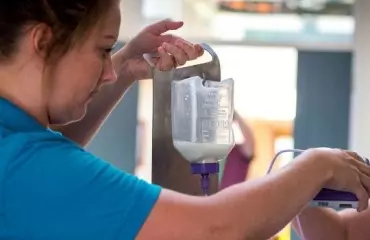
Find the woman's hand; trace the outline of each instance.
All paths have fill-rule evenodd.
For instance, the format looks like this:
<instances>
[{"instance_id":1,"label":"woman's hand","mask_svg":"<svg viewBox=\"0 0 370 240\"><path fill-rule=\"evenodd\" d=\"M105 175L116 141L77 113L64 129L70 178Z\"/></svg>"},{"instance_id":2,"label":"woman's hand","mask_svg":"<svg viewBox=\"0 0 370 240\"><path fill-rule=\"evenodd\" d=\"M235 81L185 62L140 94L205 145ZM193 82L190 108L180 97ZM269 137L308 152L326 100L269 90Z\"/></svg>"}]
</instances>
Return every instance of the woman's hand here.
<instances>
[{"instance_id":1,"label":"woman's hand","mask_svg":"<svg viewBox=\"0 0 370 240\"><path fill-rule=\"evenodd\" d=\"M325 188L342 191L346 191L354 193L359 200L359 207L358 211L367 210L370 191L370 167L363 162L361 157L355 153L338 149L322 148L317 148L308 150L301 154L298 158L306 158L308 159L307 163L315 164L328 170L329 174L328 180L326 183Z\"/></svg>"},{"instance_id":2,"label":"woman's hand","mask_svg":"<svg viewBox=\"0 0 370 240\"><path fill-rule=\"evenodd\" d=\"M161 71L167 71L178 66L184 65L187 61L196 59L203 55L204 51L199 44L193 44L179 37L165 33L171 30L177 30L183 26L183 22L180 22L168 20L164 20L148 26L144 29L135 37L124 46L114 57L119 57L120 61L117 61L119 65L115 67L118 74L127 76L128 72L131 78L137 80L149 78L151 73L150 67L154 67Z\"/></svg>"}]
</instances>

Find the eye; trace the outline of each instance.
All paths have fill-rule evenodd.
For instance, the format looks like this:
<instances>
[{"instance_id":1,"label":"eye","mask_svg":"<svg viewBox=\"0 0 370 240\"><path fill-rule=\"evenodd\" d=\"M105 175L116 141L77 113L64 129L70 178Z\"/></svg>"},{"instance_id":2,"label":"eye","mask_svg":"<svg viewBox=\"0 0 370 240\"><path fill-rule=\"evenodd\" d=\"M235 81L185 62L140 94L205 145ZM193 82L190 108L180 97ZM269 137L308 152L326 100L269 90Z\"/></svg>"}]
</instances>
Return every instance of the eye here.
<instances>
[{"instance_id":1,"label":"eye","mask_svg":"<svg viewBox=\"0 0 370 240\"><path fill-rule=\"evenodd\" d=\"M101 57L105 59L106 58L110 58L112 54L113 50L115 47L115 43L110 43L112 44L107 45L109 44L100 45L100 48L99 46L98 50L101 55Z\"/></svg>"},{"instance_id":2,"label":"eye","mask_svg":"<svg viewBox=\"0 0 370 240\"><path fill-rule=\"evenodd\" d=\"M103 57L108 57L109 56L110 57L113 50L113 48L106 48L108 49L104 49L103 52Z\"/></svg>"}]
</instances>

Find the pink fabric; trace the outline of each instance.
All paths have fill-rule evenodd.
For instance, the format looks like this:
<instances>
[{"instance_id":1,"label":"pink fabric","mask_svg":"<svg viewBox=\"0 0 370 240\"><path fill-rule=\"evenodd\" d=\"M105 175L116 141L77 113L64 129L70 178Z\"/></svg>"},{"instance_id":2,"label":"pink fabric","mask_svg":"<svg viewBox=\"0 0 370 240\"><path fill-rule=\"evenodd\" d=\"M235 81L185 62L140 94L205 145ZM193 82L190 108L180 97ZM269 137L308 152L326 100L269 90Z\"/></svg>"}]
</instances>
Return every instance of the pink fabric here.
<instances>
[{"instance_id":1,"label":"pink fabric","mask_svg":"<svg viewBox=\"0 0 370 240\"><path fill-rule=\"evenodd\" d=\"M224 169L224 172L221 180L220 189L223 189L235 184L245 181L252 157L253 156L245 156L242 151L240 145L235 145L235 146L231 151L227 158Z\"/></svg>"}]
</instances>

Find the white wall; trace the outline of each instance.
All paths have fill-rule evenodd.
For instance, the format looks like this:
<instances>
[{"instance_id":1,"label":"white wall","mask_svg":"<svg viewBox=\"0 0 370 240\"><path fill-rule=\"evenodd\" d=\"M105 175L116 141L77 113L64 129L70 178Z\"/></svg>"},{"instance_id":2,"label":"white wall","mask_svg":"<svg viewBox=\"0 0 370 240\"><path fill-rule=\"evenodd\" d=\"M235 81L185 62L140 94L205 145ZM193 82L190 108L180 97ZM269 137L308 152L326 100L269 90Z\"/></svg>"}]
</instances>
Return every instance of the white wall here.
<instances>
[{"instance_id":1,"label":"white wall","mask_svg":"<svg viewBox=\"0 0 370 240\"><path fill-rule=\"evenodd\" d=\"M166 18L170 18L176 20L181 20L185 22L185 25L180 30L176 31L176 34L184 36L188 39L203 39L208 38L210 32L207 22L196 12L194 12L192 5L189 1L179 0L122 0L121 2L122 22L121 20L120 39L122 41L126 41L133 36L144 27L149 24ZM204 2L204 0L198 2ZM155 2L155 4L150 4Z\"/></svg>"},{"instance_id":2,"label":"white wall","mask_svg":"<svg viewBox=\"0 0 370 240\"><path fill-rule=\"evenodd\" d=\"M122 14L121 19L121 25L119 39L124 42L131 38L132 37L144 26L144 22L141 13L142 0L121 0L121 10Z\"/></svg>"},{"instance_id":3,"label":"white wall","mask_svg":"<svg viewBox=\"0 0 370 240\"><path fill-rule=\"evenodd\" d=\"M370 30L369 26L370 22L370 1L366 0L355 1L355 11L356 26L354 42L353 78L352 93L350 128L350 148L370 158Z\"/></svg>"},{"instance_id":4,"label":"white wall","mask_svg":"<svg viewBox=\"0 0 370 240\"><path fill-rule=\"evenodd\" d=\"M250 118L269 120L285 120L290 121L294 120L296 108L296 90L297 68L297 51L295 48L271 47L236 46L213 45L213 48L219 57L221 65L222 79L231 78L235 79L235 108L243 116Z\"/></svg>"}]
</instances>

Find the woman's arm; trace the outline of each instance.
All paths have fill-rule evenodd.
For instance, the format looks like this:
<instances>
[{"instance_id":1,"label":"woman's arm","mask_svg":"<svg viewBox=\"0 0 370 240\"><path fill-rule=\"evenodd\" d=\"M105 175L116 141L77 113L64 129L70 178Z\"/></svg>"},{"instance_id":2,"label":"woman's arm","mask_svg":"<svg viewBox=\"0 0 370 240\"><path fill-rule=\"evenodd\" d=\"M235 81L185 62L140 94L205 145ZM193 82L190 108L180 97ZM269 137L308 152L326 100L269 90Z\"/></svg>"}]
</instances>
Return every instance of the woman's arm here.
<instances>
[{"instance_id":1,"label":"woman's arm","mask_svg":"<svg viewBox=\"0 0 370 240\"><path fill-rule=\"evenodd\" d=\"M347 163L339 167L343 163L343 159L328 157L330 155L323 153L317 154L313 150L299 156L297 160L281 170L266 177L232 186L208 198L190 197L167 190L163 190L158 201L140 232L137 239L159 239L163 240L172 239L241 239L262 240L267 239L275 234L291 221L324 186L330 188L334 186L341 188L340 185L352 182L351 191L358 192L362 187L360 182L355 183L351 180L346 183L342 180L355 178L356 174ZM356 164L353 159L351 164Z\"/></svg>"},{"instance_id":2,"label":"woman's arm","mask_svg":"<svg viewBox=\"0 0 370 240\"><path fill-rule=\"evenodd\" d=\"M280 171L263 178L246 182L232 186L208 198L200 199L196 197L189 197L167 190L163 190L157 203L139 235L138 239L160 239L164 240L175 239L239 239L262 240L267 239L275 234L285 226L318 192L330 177L329 171L314 164L306 164L302 162L295 166L291 165ZM318 177L311 178L314 172Z\"/></svg>"}]
</instances>

